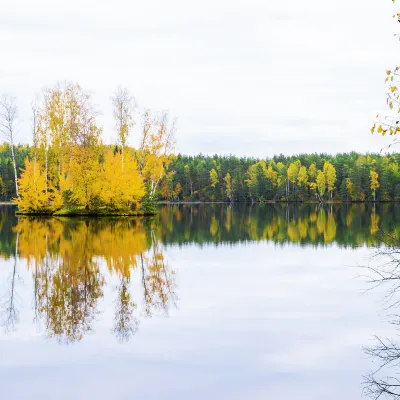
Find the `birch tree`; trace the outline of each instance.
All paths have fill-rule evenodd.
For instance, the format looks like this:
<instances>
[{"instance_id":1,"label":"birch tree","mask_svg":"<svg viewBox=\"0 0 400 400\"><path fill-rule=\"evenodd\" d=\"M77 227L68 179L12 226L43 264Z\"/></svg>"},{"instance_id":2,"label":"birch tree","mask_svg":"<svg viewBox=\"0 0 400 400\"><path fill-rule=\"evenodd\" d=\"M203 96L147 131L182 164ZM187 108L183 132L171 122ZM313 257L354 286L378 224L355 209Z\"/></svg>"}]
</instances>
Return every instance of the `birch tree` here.
<instances>
[{"instance_id":1,"label":"birch tree","mask_svg":"<svg viewBox=\"0 0 400 400\"><path fill-rule=\"evenodd\" d=\"M11 150L12 159L14 174L15 182L15 186L16 196L19 197L18 188L17 168L14 149L16 131L16 127L15 127L18 115L18 111L15 103L15 99L7 95L4 95L0 102L0 129L5 139L9 143Z\"/></svg>"},{"instance_id":2,"label":"birch tree","mask_svg":"<svg viewBox=\"0 0 400 400\"><path fill-rule=\"evenodd\" d=\"M170 162L172 153L174 149L175 143L176 119L169 121L169 116L167 112L162 112L160 116L153 116L150 110L146 110L144 114L143 129L140 143L138 159L139 168L145 178L147 185L150 198L154 196L161 180L166 174L167 169Z\"/></svg>"},{"instance_id":3,"label":"birch tree","mask_svg":"<svg viewBox=\"0 0 400 400\"><path fill-rule=\"evenodd\" d=\"M126 88L118 87L115 92L112 98L113 108L113 116L115 120L116 125L118 142L121 146L122 151L122 155L121 159L122 163L122 170L124 167L124 152L127 144L127 140L134 125L133 115L136 107L136 103L135 99L129 92Z\"/></svg>"}]
</instances>

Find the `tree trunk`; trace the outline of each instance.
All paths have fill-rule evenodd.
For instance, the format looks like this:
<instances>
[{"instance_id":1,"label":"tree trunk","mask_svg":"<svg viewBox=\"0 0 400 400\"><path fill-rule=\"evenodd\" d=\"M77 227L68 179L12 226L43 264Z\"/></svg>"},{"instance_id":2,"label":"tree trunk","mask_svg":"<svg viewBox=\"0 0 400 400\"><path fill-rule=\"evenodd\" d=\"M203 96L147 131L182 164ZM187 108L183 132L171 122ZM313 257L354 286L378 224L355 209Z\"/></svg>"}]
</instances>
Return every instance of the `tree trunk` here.
<instances>
[{"instance_id":1,"label":"tree trunk","mask_svg":"<svg viewBox=\"0 0 400 400\"><path fill-rule=\"evenodd\" d=\"M45 155L45 180L46 184L45 189L47 193L48 190L48 150L46 146Z\"/></svg>"},{"instance_id":2,"label":"tree trunk","mask_svg":"<svg viewBox=\"0 0 400 400\"><path fill-rule=\"evenodd\" d=\"M19 197L18 189L18 185L17 170L15 157L13 141L11 137L11 147L12 159L14 172L15 182L16 196Z\"/></svg>"}]
</instances>

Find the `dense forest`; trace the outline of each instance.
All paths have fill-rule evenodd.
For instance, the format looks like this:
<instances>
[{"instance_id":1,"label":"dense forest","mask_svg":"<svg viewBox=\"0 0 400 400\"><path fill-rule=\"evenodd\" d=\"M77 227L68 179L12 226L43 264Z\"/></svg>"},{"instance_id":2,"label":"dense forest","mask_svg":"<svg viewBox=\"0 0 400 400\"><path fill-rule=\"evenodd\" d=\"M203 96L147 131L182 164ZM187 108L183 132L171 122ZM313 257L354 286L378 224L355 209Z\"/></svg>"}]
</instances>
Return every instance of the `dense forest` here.
<instances>
[{"instance_id":1,"label":"dense forest","mask_svg":"<svg viewBox=\"0 0 400 400\"><path fill-rule=\"evenodd\" d=\"M229 202L298 201L314 200L319 201L337 200L346 201L400 201L400 154L383 155L375 154L364 155L354 152L348 154L338 154L334 156L326 154L305 154L297 156L276 156L270 159L241 158L234 156L199 156L169 155L166 169L154 193L155 199L167 201L225 201ZM6 201L16 197L10 145L4 142L0 147L0 200ZM26 158L31 159L34 151L33 146L19 145L14 147L19 174ZM109 150L114 155L121 152L121 145L110 146L100 145L98 151L98 158L102 160ZM125 150L137 158L137 151L127 146Z\"/></svg>"},{"instance_id":2,"label":"dense forest","mask_svg":"<svg viewBox=\"0 0 400 400\"><path fill-rule=\"evenodd\" d=\"M316 200L320 202L330 200L355 201L400 201L400 173L399 168L400 154L393 154L386 156L375 154L364 155L353 152L349 154L340 154L333 156L325 154L304 154L296 156L276 156L270 159L239 158L234 156L217 156L209 157L200 155L192 157L180 155L172 159L166 176L162 183L159 195L163 200L227 201L299 201Z\"/></svg>"}]
</instances>

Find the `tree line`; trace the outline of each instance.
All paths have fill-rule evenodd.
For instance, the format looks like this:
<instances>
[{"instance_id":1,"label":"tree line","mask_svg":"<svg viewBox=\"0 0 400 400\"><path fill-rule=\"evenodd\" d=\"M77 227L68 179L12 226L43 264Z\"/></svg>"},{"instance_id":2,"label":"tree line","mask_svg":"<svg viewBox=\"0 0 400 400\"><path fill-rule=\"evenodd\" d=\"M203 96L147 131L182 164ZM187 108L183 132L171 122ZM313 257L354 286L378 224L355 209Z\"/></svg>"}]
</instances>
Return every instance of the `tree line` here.
<instances>
[{"instance_id":1,"label":"tree line","mask_svg":"<svg viewBox=\"0 0 400 400\"><path fill-rule=\"evenodd\" d=\"M137 188L136 196L132 196L131 200L143 198L146 190L155 199L167 201L224 201L228 202L309 201L325 202L330 200L362 202L367 201L400 201L400 154L383 155L379 154L342 153L334 156L326 154L303 154L296 156L281 155L261 160L252 158L232 156L179 155L152 156L148 151L145 166L141 157L143 149L134 149L128 146L97 144L95 154L78 153L69 167L70 173L70 182L59 181L62 165L57 158L66 156L54 154L61 149L48 148L48 173L41 163L34 176L34 154L45 161L45 148L39 150L33 146L23 145L14 146L16 164L21 167L27 159L25 169L18 172L23 193L32 181L41 183L42 188L31 189L32 202L39 201L37 192L46 193L45 175L49 176L49 196L55 196L56 190L63 190L75 204L96 209L96 204L103 203L114 209L126 205L129 191ZM16 197L15 180L10 145L4 142L0 147L0 200L6 201ZM73 182L78 186L73 194L70 188ZM47 196L41 204L48 202Z\"/></svg>"},{"instance_id":2,"label":"tree line","mask_svg":"<svg viewBox=\"0 0 400 400\"><path fill-rule=\"evenodd\" d=\"M172 201L218 201L241 202L290 201L307 201L314 200L320 202L332 200L345 201L400 201L400 173L399 168L400 154L381 155L377 154L361 154L353 152L334 155L322 154L303 154L296 156L279 155L268 159L259 159L231 156L190 156L180 155L173 157L160 187L159 198Z\"/></svg>"}]
</instances>

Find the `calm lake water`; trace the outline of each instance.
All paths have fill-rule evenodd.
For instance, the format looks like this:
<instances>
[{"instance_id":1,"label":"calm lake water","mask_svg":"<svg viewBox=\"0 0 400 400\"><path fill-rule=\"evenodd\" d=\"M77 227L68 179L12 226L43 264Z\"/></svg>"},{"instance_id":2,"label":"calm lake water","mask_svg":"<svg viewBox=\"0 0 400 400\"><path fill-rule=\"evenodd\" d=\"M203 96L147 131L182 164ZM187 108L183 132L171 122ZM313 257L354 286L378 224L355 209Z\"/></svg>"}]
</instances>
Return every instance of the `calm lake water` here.
<instances>
[{"instance_id":1,"label":"calm lake water","mask_svg":"<svg viewBox=\"0 0 400 400\"><path fill-rule=\"evenodd\" d=\"M165 206L155 218L78 219L14 217L14 207L0 207L0 393L4 399L265 399L362 399L363 376L377 366L362 348L374 343L373 335L387 337L393 335L393 326L388 323L384 284L365 293L371 285L356 266L368 264L377 247L381 248L382 233L395 235L400 233L400 205L376 205L313 206L255 205L199 205Z\"/></svg>"}]
</instances>

